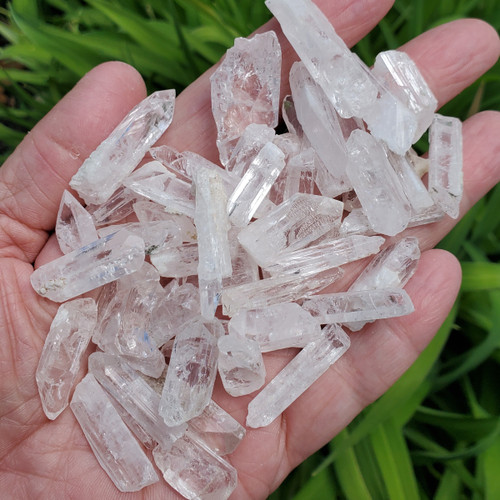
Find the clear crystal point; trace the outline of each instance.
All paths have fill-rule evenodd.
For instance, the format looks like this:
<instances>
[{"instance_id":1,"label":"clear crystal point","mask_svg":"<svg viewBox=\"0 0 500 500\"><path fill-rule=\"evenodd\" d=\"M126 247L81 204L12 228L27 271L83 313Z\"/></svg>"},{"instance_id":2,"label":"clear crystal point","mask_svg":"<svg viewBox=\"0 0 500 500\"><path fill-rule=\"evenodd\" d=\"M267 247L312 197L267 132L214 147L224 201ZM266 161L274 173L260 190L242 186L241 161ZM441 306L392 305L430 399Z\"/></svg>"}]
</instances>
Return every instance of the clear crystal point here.
<instances>
[{"instance_id":1,"label":"clear crystal point","mask_svg":"<svg viewBox=\"0 0 500 500\"><path fill-rule=\"evenodd\" d=\"M76 299L60 306L53 320L43 348L36 372L36 380L40 395L43 409L48 418L53 420L68 406L70 394L77 379L83 355L90 341L97 319L97 309L95 301L89 297L85 299Z\"/></svg>"},{"instance_id":2,"label":"clear crystal point","mask_svg":"<svg viewBox=\"0 0 500 500\"><path fill-rule=\"evenodd\" d=\"M130 172L137 166L148 150L160 137L170 125L173 116L175 97L175 90L162 90L154 93L142 101L121 121L108 138L104 140L82 165L70 182L70 186L77 191L87 204L100 204L106 201L115 191Z\"/></svg>"},{"instance_id":3,"label":"clear crystal point","mask_svg":"<svg viewBox=\"0 0 500 500\"><path fill-rule=\"evenodd\" d=\"M92 374L88 374L77 386L70 405L73 412L80 425L91 448L100 464L118 489L123 492L134 492L158 481L158 477L151 463L138 443L117 412L106 393L97 382Z\"/></svg>"}]
</instances>

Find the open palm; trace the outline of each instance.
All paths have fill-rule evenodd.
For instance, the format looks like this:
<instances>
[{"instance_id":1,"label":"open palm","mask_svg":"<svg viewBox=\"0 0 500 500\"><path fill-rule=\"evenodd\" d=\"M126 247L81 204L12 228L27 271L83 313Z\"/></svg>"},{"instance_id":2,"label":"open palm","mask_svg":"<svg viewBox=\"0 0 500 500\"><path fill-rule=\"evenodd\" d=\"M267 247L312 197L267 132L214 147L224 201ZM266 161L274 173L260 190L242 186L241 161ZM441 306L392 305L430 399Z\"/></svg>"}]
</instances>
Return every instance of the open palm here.
<instances>
[{"instance_id":1,"label":"open palm","mask_svg":"<svg viewBox=\"0 0 500 500\"><path fill-rule=\"evenodd\" d=\"M32 290L29 280L33 267L52 259L58 251L55 239L50 237L62 192L82 162L131 108L145 96L145 84L134 69L121 63L107 63L94 69L37 125L0 170L0 476L0 492L8 498L92 498L119 498L125 494L118 492L98 464L71 412L66 409L55 422L48 421L42 410L35 381L35 372L42 346L58 305L40 297ZM419 238L423 255L416 274L406 287L416 307L412 316L378 322L351 336L352 348L277 420L268 427L248 431L241 445L228 459L238 470L239 484L232 498L264 498L278 486L291 469L329 440L368 404L387 390L410 365L436 332L452 305L460 284L460 269L454 257L442 251L430 250L451 228L455 222L446 217L442 222L406 231ZM481 75L496 61L500 52L498 36L487 24L474 20L463 20L445 25L423 35L403 47L416 62L442 105ZM464 125L464 173L465 191L461 209L462 215L500 179L500 113L486 112L470 118ZM209 71L182 93L177 100L174 123L160 141L181 151L189 149L217 162L216 135L210 108ZM318 4L328 16L341 36L351 45L367 33L390 8L390 0L346 0L331 2L317 0ZM214 398L242 424L245 420L249 397L230 398L217 386ZM265 361L269 379L295 354L291 349L267 354ZM273 29L279 34L284 58L283 81L287 82L288 69L296 57L273 20L261 30ZM145 498L178 498L177 494L162 481L136 494Z\"/></svg>"}]
</instances>

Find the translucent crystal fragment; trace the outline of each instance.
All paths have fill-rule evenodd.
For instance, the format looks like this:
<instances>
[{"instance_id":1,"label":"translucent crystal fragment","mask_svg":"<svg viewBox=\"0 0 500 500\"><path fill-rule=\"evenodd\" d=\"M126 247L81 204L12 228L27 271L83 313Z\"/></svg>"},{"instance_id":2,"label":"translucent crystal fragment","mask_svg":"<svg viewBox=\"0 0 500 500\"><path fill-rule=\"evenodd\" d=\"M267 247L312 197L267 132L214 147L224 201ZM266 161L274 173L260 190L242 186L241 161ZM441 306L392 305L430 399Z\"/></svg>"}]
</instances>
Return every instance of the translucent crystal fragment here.
<instances>
[{"instance_id":1,"label":"translucent crystal fragment","mask_svg":"<svg viewBox=\"0 0 500 500\"><path fill-rule=\"evenodd\" d=\"M354 321L369 321L406 315L413 312L414 308L410 298L404 290L395 289L352 291L318 295L305 300L302 307L323 324L328 323L344 323Z\"/></svg>"},{"instance_id":2,"label":"translucent crystal fragment","mask_svg":"<svg viewBox=\"0 0 500 500\"><path fill-rule=\"evenodd\" d=\"M235 39L234 46L228 50L221 64L211 77L212 110L217 128L217 146L219 150L222 164L226 165L238 140L242 135L247 126L251 124L264 124L272 128L276 127L278 122L281 66L281 49L276 34L272 31L255 35L251 39L239 38Z\"/></svg>"},{"instance_id":3,"label":"translucent crystal fragment","mask_svg":"<svg viewBox=\"0 0 500 500\"><path fill-rule=\"evenodd\" d=\"M149 152L153 159L160 162L164 166L182 180L186 182L191 182L192 178L191 172L188 172L188 167L184 155L168 145L163 145L150 148Z\"/></svg>"},{"instance_id":4,"label":"translucent crystal fragment","mask_svg":"<svg viewBox=\"0 0 500 500\"><path fill-rule=\"evenodd\" d=\"M227 500L237 485L237 472L231 465L212 451L209 447L187 435L186 435L176 441L168 452L159 446L153 450L153 457L165 480L168 484L186 498L192 500Z\"/></svg>"},{"instance_id":5,"label":"translucent crystal fragment","mask_svg":"<svg viewBox=\"0 0 500 500\"><path fill-rule=\"evenodd\" d=\"M33 287L37 293L53 301L62 302L70 299L134 272L140 268L144 260L144 243L142 239L125 231L119 231L63 256L36 269L30 278Z\"/></svg>"},{"instance_id":6,"label":"translucent crystal fragment","mask_svg":"<svg viewBox=\"0 0 500 500\"><path fill-rule=\"evenodd\" d=\"M257 342L248 338L229 335L224 335L218 339L218 347L219 351L218 364L218 368L221 379L226 392L235 397L246 395L255 391L264 385L265 379L265 369L261 352Z\"/></svg>"},{"instance_id":7,"label":"translucent crystal fragment","mask_svg":"<svg viewBox=\"0 0 500 500\"><path fill-rule=\"evenodd\" d=\"M155 442L160 444L163 448L168 449L174 441L183 435L187 427L184 423L175 427L168 427L158 412L160 397L140 375L120 357L100 352L94 352L89 358L89 371L106 390L112 396Z\"/></svg>"},{"instance_id":8,"label":"translucent crystal fragment","mask_svg":"<svg viewBox=\"0 0 500 500\"><path fill-rule=\"evenodd\" d=\"M347 172L365 213L368 218L373 229L378 233L393 236L407 227L410 216L410 207L396 174L390 164L382 146L369 134L360 130L354 130L347 143L350 156L350 164Z\"/></svg>"},{"instance_id":9,"label":"translucent crystal fragment","mask_svg":"<svg viewBox=\"0 0 500 500\"><path fill-rule=\"evenodd\" d=\"M251 163L243 177L234 190L228 200L227 209L231 223L239 227L244 227L249 223L266 196L285 165L284 154L279 148L269 141L261 150Z\"/></svg>"},{"instance_id":10,"label":"translucent crystal fragment","mask_svg":"<svg viewBox=\"0 0 500 500\"><path fill-rule=\"evenodd\" d=\"M250 403L248 407L247 426L255 428L267 426L272 422L302 394L346 352L350 345L349 337L337 324L331 324L323 328L321 336L304 347L285 367Z\"/></svg>"},{"instance_id":11,"label":"translucent crystal fragment","mask_svg":"<svg viewBox=\"0 0 500 500\"><path fill-rule=\"evenodd\" d=\"M338 113L343 117L361 116L361 110L374 101L377 95L377 89L364 68L360 65L360 61L349 50L343 41L336 33L332 25L318 7L310 0L266 0L266 5L279 22L286 37L295 50L313 78L320 86L331 101Z\"/></svg>"},{"instance_id":12,"label":"translucent crystal fragment","mask_svg":"<svg viewBox=\"0 0 500 500\"><path fill-rule=\"evenodd\" d=\"M153 93L132 109L128 115L121 121L108 138L104 140L82 165L70 182L70 186L77 191L87 204L100 204L106 201L115 191L126 177L139 163L150 147L156 142L169 126L173 117L175 97L175 90L164 90Z\"/></svg>"},{"instance_id":13,"label":"translucent crystal fragment","mask_svg":"<svg viewBox=\"0 0 500 500\"><path fill-rule=\"evenodd\" d=\"M452 218L459 218L459 207L463 192L463 179L462 122L457 118L443 116L436 113L429 132L429 167L428 188L431 195L438 206Z\"/></svg>"},{"instance_id":14,"label":"translucent crystal fragment","mask_svg":"<svg viewBox=\"0 0 500 500\"><path fill-rule=\"evenodd\" d=\"M417 120L417 126L413 138L412 143L414 143L420 138L430 125L433 119L434 113L437 107L437 101L431 90L423 77L415 63L405 52L392 50L379 53L376 58L372 72L375 77L382 82L397 99L406 105L409 110L414 114Z\"/></svg>"},{"instance_id":15,"label":"translucent crystal fragment","mask_svg":"<svg viewBox=\"0 0 500 500\"><path fill-rule=\"evenodd\" d=\"M324 242L291 252L287 252L280 255L278 260L274 265L266 266L266 270L273 275L298 275L305 277L358 260L378 252L385 240L379 236L374 236L353 235Z\"/></svg>"},{"instance_id":16,"label":"translucent crystal fragment","mask_svg":"<svg viewBox=\"0 0 500 500\"><path fill-rule=\"evenodd\" d=\"M212 450L217 454L221 456L232 453L240 443L246 433L245 428L223 409L212 400L211 400L200 416L191 419L188 423L189 432L191 436L195 436L197 440L201 440Z\"/></svg>"},{"instance_id":17,"label":"translucent crystal fragment","mask_svg":"<svg viewBox=\"0 0 500 500\"><path fill-rule=\"evenodd\" d=\"M298 119L295 104L291 95L287 95L283 100L282 105L282 116L285 123L289 132L294 134L301 140L303 140L304 133L301 125Z\"/></svg>"},{"instance_id":18,"label":"translucent crystal fragment","mask_svg":"<svg viewBox=\"0 0 500 500\"><path fill-rule=\"evenodd\" d=\"M259 309L241 310L231 318L228 325L230 334L251 339L257 342L262 353L290 347L303 347L308 343L317 338L321 333L320 323L296 303L282 303Z\"/></svg>"},{"instance_id":19,"label":"translucent crystal fragment","mask_svg":"<svg viewBox=\"0 0 500 500\"><path fill-rule=\"evenodd\" d=\"M151 200L164 206L167 211L194 217L194 212L195 204L190 184L178 178L172 173L167 170L160 162L154 161L143 166L127 178L124 183L129 189Z\"/></svg>"},{"instance_id":20,"label":"translucent crystal fragment","mask_svg":"<svg viewBox=\"0 0 500 500\"><path fill-rule=\"evenodd\" d=\"M181 331L176 336L160 403L160 413L168 426L178 425L201 414L210 401L217 371L217 340L203 324L201 320L197 319L185 325Z\"/></svg>"},{"instance_id":21,"label":"translucent crystal fragment","mask_svg":"<svg viewBox=\"0 0 500 500\"><path fill-rule=\"evenodd\" d=\"M340 237L346 237L352 235L361 235L370 236L376 234L362 208L355 208L346 216L342 222L340 229Z\"/></svg>"},{"instance_id":22,"label":"translucent crystal fragment","mask_svg":"<svg viewBox=\"0 0 500 500\"><path fill-rule=\"evenodd\" d=\"M238 238L241 244L260 266L265 267L274 263L282 252L295 250L303 248L333 228L339 227L342 214L343 206L341 202L322 196L298 193L281 204L268 214L249 225L239 233Z\"/></svg>"},{"instance_id":23,"label":"translucent crystal fragment","mask_svg":"<svg viewBox=\"0 0 500 500\"><path fill-rule=\"evenodd\" d=\"M119 490L123 492L134 492L158 481L158 477L151 463L138 443L117 412L106 393L100 386L92 375L88 374L76 387L70 406L86 437L99 463Z\"/></svg>"},{"instance_id":24,"label":"translucent crystal fragment","mask_svg":"<svg viewBox=\"0 0 500 500\"><path fill-rule=\"evenodd\" d=\"M75 197L65 190L62 197L57 215L55 232L61 251L66 254L94 241L98 238L97 233L92 217L87 211L78 201Z\"/></svg>"},{"instance_id":25,"label":"translucent crystal fragment","mask_svg":"<svg viewBox=\"0 0 500 500\"><path fill-rule=\"evenodd\" d=\"M280 303L294 301L318 292L340 278L343 274L342 269L333 269L320 276L311 276L308 280L304 280L302 276L279 276L267 278L254 283L250 283L232 287L225 288L222 293L222 297L223 311L225 315L232 316L242 309L257 309Z\"/></svg>"},{"instance_id":26,"label":"translucent crystal fragment","mask_svg":"<svg viewBox=\"0 0 500 500\"><path fill-rule=\"evenodd\" d=\"M213 319L220 301L222 286L222 278L218 277L210 279L204 279L199 277L198 281L200 294L200 309L201 315L204 319L209 320Z\"/></svg>"},{"instance_id":27,"label":"translucent crystal fragment","mask_svg":"<svg viewBox=\"0 0 500 500\"><path fill-rule=\"evenodd\" d=\"M162 277L172 277L179 278L196 275L198 267L198 243L186 243L179 246L164 248L150 256L151 262L157 269Z\"/></svg>"},{"instance_id":28,"label":"translucent crystal fragment","mask_svg":"<svg viewBox=\"0 0 500 500\"><path fill-rule=\"evenodd\" d=\"M81 364L83 355L90 341L97 318L97 309L95 301L90 298L85 299L76 299L60 306L53 320L43 348L36 372L36 380L44 412L49 419L53 420L68 406L70 394L74 386Z\"/></svg>"},{"instance_id":29,"label":"translucent crystal fragment","mask_svg":"<svg viewBox=\"0 0 500 500\"><path fill-rule=\"evenodd\" d=\"M115 191L111 197L102 204L98 205L93 205L87 206L87 209L92 216L95 223L96 227L104 226L110 224L114 224L122 220L129 215L133 213L133 205L143 199L143 197L122 185Z\"/></svg>"},{"instance_id":30,"label":"translucent crystal fragment","mask_svg":"<svg viewBox=\"0 0 500 500\"><path fill-rule=\"evenodd\" d=\"M308 140L326 167L342 186L345 191L350 188L350 182L346 174L346 166L348 162L348 155L337 113L323 91L310 75L303 63L293 63L290 73L290 84L297 117Z\"/></svg>"}]
</instances>

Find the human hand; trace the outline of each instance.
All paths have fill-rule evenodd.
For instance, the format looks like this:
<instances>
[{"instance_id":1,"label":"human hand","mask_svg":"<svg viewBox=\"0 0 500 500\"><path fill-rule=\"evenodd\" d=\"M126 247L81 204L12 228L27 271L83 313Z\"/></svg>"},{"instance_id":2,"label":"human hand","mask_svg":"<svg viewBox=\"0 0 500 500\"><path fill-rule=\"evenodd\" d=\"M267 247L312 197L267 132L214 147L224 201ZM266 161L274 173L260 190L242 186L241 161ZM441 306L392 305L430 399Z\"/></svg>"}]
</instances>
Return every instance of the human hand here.
<instances>
[{"instance_id":1,"label":"human hand","mask_svg":"<svg viewBox=\"0 0 500 500\"><path fill-rule=\"evenodd\" d=\"M32 269L51 259L57 250L57 243L49 235L53 228L62 192L81 163L132 107L145 96L145 89L139 75L131 68L120 63L108 63L94 69L39 123L0 170L0 314L3 337L0 347L0 436L1 490L14 498L88 498L97 494L103 498L121 497L95 459L71 412L65 410L55 422L48 422L41 408L34 375L44 340L57 306L35 294L29 281ZM410 365L436 332L452 305L460 283L460 269L455 259L444 251L430 250L457 222L446 217L441 222L406 231L419 238L423 254L416 273L406 288L415 305L415 313L406 317L376 322L351 336L351 349L280 417L267 428L249 429L243 443L228 460L238 469L239 485L232 498L264 498L279 485L290 470L346 426L362 408L382 394ZM416 62L442 106L496 62L500 49L498 38L492 29L480 21L451 22L421 36L403 48ZM461 207L462 215L500 179L500 158L495 130L500 128L500 114L489 112L480 114L464 122L464 195ZM209 71L179 96L173 123L160 142L182 150L192 150L216 162L215 131L210 106ZM347 0L341 4L317 1L349 46L364 36L385 13L391 2ZM218 387L214 398L240 422L244 422L250 397L230 398ZM267 354L265 360L269 380L290 360L295 351L288 350ZM148 498L177 496L165 483L158 483L137 494ZM283 81L287 82L288 70L294 58L293 51L280 34L284 58ZM277 23L273 20L261 30L273 29L280 33Z\"/></svg>"}]
</instances>

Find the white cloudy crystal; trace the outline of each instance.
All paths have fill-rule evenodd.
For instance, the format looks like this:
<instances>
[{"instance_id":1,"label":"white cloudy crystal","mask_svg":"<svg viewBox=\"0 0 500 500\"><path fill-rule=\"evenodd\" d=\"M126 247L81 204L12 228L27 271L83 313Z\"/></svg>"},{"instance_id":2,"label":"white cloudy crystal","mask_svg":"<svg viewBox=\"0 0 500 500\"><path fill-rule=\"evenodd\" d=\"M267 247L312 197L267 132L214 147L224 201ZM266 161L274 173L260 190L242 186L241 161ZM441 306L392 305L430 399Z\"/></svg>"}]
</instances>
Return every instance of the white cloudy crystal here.
<instances>
[{"instance_id":1,"label":"white cloudy crystal","mask_svg":"<svg viewBox=\"0 0 500 500\"><path fill-rule=\"evenodd\" d=\"M186 498L192 500L226 500L237 486L237 473L235 468L212 451L208 446L186 434L175 442L171 449L167 451L158 445L153 451L153 457L165 480L168 484Z\"/></svg>"},{"instance_id":2,"label":"white cloudy crystal","mask_svg":"<svg viewBox=\"0 0 500 500\"><path fill-rule=\"evenodd\" d=\"M337 35L332 25L318 7L310 0L266 0L266 5L279 22L284 33L313 78L321 87L340 115L346 118L354 116L361 116L361 110L374 101L377 95L377 89L358 59L349 50L342 39Z\"/></svg>"},{"instance_id":3,"label":"white cloudy crystal","mask_svg":"<svg viewBox=\"0 0 500 500\"><path fill-rule=\"evenodd\" d=\"M92 375L88 374L76 387L70 406L84 433L98 461L118 489L123 492L129 492L138 491L145 487L158 481L158 477L151 463L138 443L117 412L106 393L100 386Z\"/></svg>"},{"instance_id":4,"label":"white cloudy crystal","mask_svg":"<svg viewBox=\"0 0 500 500\"><path fill-rule=\"evenodd\" d=\"M270 213L249 225L241 231L238 237L239 241L259 265L266 266L274 263L282 252L295 250L303 248L333 228L339 227L343 208L343 204L336 200L321 196L308 194L297 193L274 209Z\"/></svg>"},{"instance_id":5,"label":"white cloudy crystal","mask_svg":"<svg viewBox=\"0 0 500 500\"><path fill-rule=\"evenodd\" d=\"M348 162L348 155L338 116L335 110L321 88L315 82L302 62L295 62L292 67L290 73L290 84L297 117L308 140L328 170L337 181L343 191L350 189L350 182L346 174L346 166Z\"/></svg>"},{"instance_id":6,"label":"white cloudy crystal","mask_svg":"<svg viewBox=\"0 0 500 500\"><path fill-rule=\"evenodd\" d=\"M218 363L218 368L221 379L226 392L235 397L246 395L251 393L262 387L265 381L265 369L262 356L259 345L256 341L249 338L230 335L224 335L218 339L218 348L219 352Z\"/></svg>"},{"instance_id":7,"label":"white cloudy crystal","mask_svg":"<svg viewBox=\"0 0 500 500\"><path fill-rule=\"evenodd\" d=\"M94 352L89 358L89 371L107 391L128 413L152 439L166 449L170 447L174 441L183 435L187 427L184 423L175 427L168 427L158 412L160 397L140 375L120 357L100 352Z\"/></svg>"},{"instance_id":8,"label":"white cloudy crystal","mask_svg":"<svg viewBox=\"0 0 500 500\"><path fill-rule=\"evenodd\" d=\"M423 77L415 63L405 52L392 50L379 53L376 58L372 72L375 77L384 83L391 93L407 106L407 107L415 116L417 120L417 127L412 139L412 143L416 142L430 125L432 121L434 113L437 107L437 100Z\"/></svg>"},{"instance_id":9,"label":"white cloudy crystal","mask_svg":"<svg viewBox=\"0 0 500 500\"><path fill-rule=\"evenodd\" d=\"M57 215L55 232L61 251L65 254L70 252L96 240L98 238L97 233L92 217L71 193L65 190L62 197Z\"/></svg>"},{"instance_id":10,"label":"white cloudy crystal","mask_svg":"<svg viewBox=\"0 0 500 500\"><path fill-rule=\"evenodd\" d=\"M347 172L365 213L368 218L373 229L378 233L393 236L406 228L410 217L410 207L396 174L389 162L382 146L369 134L361 130L354 130L347 143L350 156L350 164Z\"/></svg>"},{"instance_id":11,"label":"white cloudy crystal","mask_svg":"<svg viewBox=\"0 0 500 500\"><path fill-rule=\"evenodd\" d=\"M212 400L211 400L200 416L191 419L188 423L189 432L191 436L201 440L211 449L217 454L221 456L232 453L240 443L246 433L245 428L223 409Z\"/></svg>"},{"instance_id":12,"label":"white cloudy crystal","mask_svg":"<svg viewBox=\"0 0 500 500\"><path fill-rule=\"evenodd\" d=\"M316 295L304 301L302 307L323 324L328 323L344 323L354 321L369 321L406 315L414 311L413 305L407 293L400 289L385 289L381 290L373 290L353 291Z\"/></svg>"},{"instance_id":13,"label":"white cloudy crystal","mask_svg":"<svg viewBox=\"0 0 500 500\"><path fill-rule=\"evenodd\" d=\"M322 242L297 251L281 253L276 263L264 268L273 275L299 275L303 277L310 276L326 270L346 264L346 263L358 260L378 252L385 240L379 236L375 236L351 235L346 237Z\"/></svg>"},{"instance_id":14,"label":"white cloudy crystal","mask_svg":"<svg viewBox=\"0 0 500 500\"><path fill-rule=\"evenodd\" d=\"M160 413L168 426L175 426L201 414L210 400L217 371L216 365L217 361L217 339L204 325L201 320L197 319L189 323L186 323L176 336L160 403Z\"/></svg>"},{"instance_id":15,"label":"white cloudy crystal","mask_svg":"<svg viewBox=\"0 0 500 500\"><path fill-rule=\"evenodd\" d=\"M280 303L263 308L248 310L241 310L231 318L228 325L230 334L245 337L256 341L259 345L262 352L267 352L290 347L302 347L319 336L321 331L320 323L296 303Z\"/></svg>"},{"instance_id":16,"label":"white cloudy crystal","mask_svg":"<svg viewBox=\"0 0 500 500\"><path fill-rule=\"evenodd\" d=\"M248 407L247 426L255 428L267 426L272 422L285 410L343 355L350 345L350 339L343 330L335 324L325 326L320 337L306 345L250 403Z\"/></svg>"},{"instance_id":17,"label":"white cloudy crystal","mask_svg":"<svg viewBox=\"0 0 500 500\"><path fill-rule=\"evenodd\" d=\"M249 223L266 196L285 165L284 154L279 148L269 141L260 151L249 166L246 172L238 184L229 198L227 206L230 221L235 225L239 227L244 227Z\"/></svg>"},{"instance_id":18,"label":"white cloudy crystal","mask_svg":"<svg viewBox=\"0 0 500 500\"><path fill-rule=\"evenodd\" d=\"M444 116L436 113L429 132L429 169L428 188L431 195L438 206L452 218L457 218L459 214L459 207L463 192L463 181L462 122L457 118Z\"/></svg>"},{"instance_id":19,"label":"white cloudy crystal","mask_svg":"<svg viewBox=\"0 0 500 500\"><path fill-rule=\"evenodd\" d=\"M99 204L105 202L120 185L127 175L137 166L148 150L160 137L170 125L173 117L175 97L175 90L163 90L152 94L134 107L112 132L85 161L70 182L70 186L77 191L87 204Z\"/></svg>"},{"instance_id":20,"label":"white cloudy crystal","mask_svg":"<svg viewBox=\"0 0 500 500\"><path fill-rule=\"evenodd\" d=\"M251 39L239 38L235 39L234 46L228 50L221 64L211 77L212 110L217 128L217 146L219 150L222 164L226 165L238 140L243 134L247 126L251 124L265 124L272 128L276 127L278 122L281 66L281 49L276 34L271 31L254 35Z\"/></svg>"},{"instance_id":21,"label":"white cloudy crystal","mask_svg":"<svg viewBox=\"0 0 500 500\"><path fill-rule=\"evenodd\" d=\"M53 320L43 348L36 372L36 380L44 412L49 419L53 420L67 407L70 395L79 372L83 355L90 341L97 318L97 309L95 301L91 298L74 300L61 305L58 310Z\"/></svg>"},{"instance_id":22,"label":"white cloudy crystal","mask_svg":"<svg viewBox=\"0 0 500 500\"><path fill-rule=\"evenodd\" d=\"M30 279L33 287L38 294L57 302L62 302L75 297L138 270L144 261L144 243L142 239L123 230L122 230L92 243L48 263L35 270Z\"/></svg>"}]
</instances>

